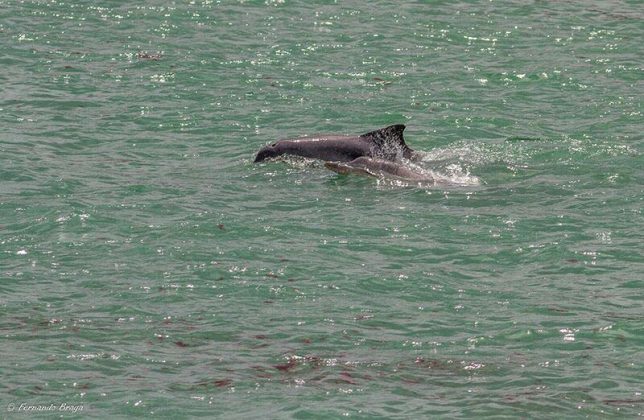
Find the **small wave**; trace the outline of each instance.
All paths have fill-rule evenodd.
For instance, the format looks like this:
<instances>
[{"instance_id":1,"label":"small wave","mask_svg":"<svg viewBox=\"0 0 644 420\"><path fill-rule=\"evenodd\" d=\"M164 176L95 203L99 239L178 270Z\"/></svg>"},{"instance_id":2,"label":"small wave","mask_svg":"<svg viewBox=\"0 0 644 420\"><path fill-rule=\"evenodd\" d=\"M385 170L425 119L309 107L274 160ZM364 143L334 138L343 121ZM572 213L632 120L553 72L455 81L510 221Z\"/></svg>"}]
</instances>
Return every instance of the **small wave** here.
<instances>
[{"instance_id":1,"label":"small wave","mask_svg":"<svg viewBox=\"0 0 644 420\"><path fill-rule=\"evenodd\" d=\"M436 172L433 175L438 185L443 184L457 186L477 186L481 185L481 181L479 177L473 175L467 170L456 164L449 165L445 174Z\"/></svg>"}]
</instances>

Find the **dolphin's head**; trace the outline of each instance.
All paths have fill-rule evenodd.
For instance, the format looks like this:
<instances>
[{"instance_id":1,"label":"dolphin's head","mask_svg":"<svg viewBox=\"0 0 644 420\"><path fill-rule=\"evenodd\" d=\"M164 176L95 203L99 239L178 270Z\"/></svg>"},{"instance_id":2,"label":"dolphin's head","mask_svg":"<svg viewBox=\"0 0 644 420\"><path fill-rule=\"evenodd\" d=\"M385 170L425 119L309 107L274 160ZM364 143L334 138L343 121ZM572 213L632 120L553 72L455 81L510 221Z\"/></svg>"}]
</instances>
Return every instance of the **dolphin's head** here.
<instances>
[{"instance_id":1,"label":"dolphin's head","mask_svg":"<svg viewBox=\"0 0 644 420\"><path fill-rule=\"evenodd\" d=\"M255 163L264 161L265 160L269 158L273 158L279 156L280 154L277 149L277 143L273 143L275 144L268 145L264 147L258 152L256 157L254 161Z\"/></svg>"}]
</instances>

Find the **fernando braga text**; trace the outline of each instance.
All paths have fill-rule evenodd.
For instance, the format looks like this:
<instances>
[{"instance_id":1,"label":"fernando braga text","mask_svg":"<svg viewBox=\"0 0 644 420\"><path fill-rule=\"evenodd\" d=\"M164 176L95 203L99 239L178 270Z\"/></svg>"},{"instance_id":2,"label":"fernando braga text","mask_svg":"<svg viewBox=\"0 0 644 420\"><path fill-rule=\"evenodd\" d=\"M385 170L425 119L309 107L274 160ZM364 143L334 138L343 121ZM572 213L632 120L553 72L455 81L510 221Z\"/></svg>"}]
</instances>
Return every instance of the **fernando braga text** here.
<instances>
[{"instance_id":1,"label":"fernando braga text","mask_svg":"<svg viewBox=\"0 0 644 420\"><path fill-rule=\"evenodd\" d=\"M68 404L63 402L59 404L34 404L24 403L16 404L12 403L8 404L7 409L10 412L61 412L78 413L84 411L84 405L76 405Z\"/></svg>"}]
</instances>

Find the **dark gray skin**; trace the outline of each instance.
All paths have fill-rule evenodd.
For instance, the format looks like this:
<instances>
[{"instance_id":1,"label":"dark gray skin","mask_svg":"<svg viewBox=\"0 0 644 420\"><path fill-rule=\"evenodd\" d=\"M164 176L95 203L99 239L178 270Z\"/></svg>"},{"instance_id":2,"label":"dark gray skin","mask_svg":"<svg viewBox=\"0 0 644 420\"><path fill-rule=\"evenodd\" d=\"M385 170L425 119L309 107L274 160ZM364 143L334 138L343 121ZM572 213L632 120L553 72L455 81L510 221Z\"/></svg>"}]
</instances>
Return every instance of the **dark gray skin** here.
<instances>
[{"instance_id":1,"label":"dark gray skin","mask_svg":"<svg viewBox=\"0 0 644 420\"><path fill-rule=\"evenodd\" d=\"M327 161L344 162L349 162L364 156L396 161L401 156L408 159L413 159L416 153L406 145L403 138L404 125L398 124L357 136L349 136L327 135L282 140L261 148L253 162L261 162L270 158L276 158L282 155L291 155Z\"/></svg>"},{"instance_id":2,"label":"dark gray skin","mask_svg":"<svg viewBox=\"0 0 644 420\"><path fill-rule=\"evenodd\" d=\"M414 171L399 163L386 160L369 158L362 156L350 162L326 162L325 167L333 171L344 175L352 173L377 177L392 177L405 180L428 183L435 183L434 178L429 175Z\"/></svg>"}]
</instances>

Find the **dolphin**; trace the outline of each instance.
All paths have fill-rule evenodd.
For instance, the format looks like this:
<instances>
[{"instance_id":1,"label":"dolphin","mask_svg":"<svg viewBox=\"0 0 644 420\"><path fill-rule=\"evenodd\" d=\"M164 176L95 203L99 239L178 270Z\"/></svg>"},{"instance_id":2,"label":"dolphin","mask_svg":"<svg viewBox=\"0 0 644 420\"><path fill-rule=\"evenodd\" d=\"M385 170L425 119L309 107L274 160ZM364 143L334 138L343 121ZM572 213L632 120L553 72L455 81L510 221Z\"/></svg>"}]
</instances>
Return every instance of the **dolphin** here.
<instances>
[{"instance_id":1,"label":"dolphin","mask_svg":"<svg viewBox=\"0 0 644 420\"><path fill-rule=\"evenodd\" d=\"M406 145L402 135L406 125L397 124L356 136L321 135L312 137L305 137L293 139L285 139L259 149L254 162L261 162L269 158L275 158L285 154L336 162L350 162L361 157L371 157L388 160L398 160L401 156L407 159L412 159L416 158L416 153Z\"/></svg>"},{"instance_id":2,"label":"dolphin","mask_svg":"<svg viewBox=\"0 0 644 420\"><path fill-rule=\"evenodd\" d=\"M414 171L400 163L381 159L376 159L363 156L348 162L325 162L325 167L337 173L345 175L350 173L354 173L382 178L395 178L410 181L428 183L435 183L436 180L431 176L422 172Z\"/></svg>"}]
</instances>

